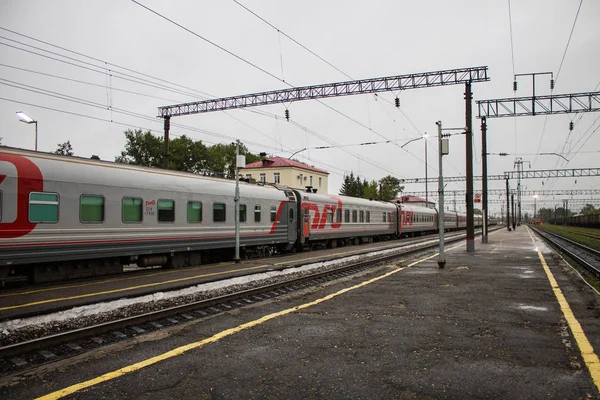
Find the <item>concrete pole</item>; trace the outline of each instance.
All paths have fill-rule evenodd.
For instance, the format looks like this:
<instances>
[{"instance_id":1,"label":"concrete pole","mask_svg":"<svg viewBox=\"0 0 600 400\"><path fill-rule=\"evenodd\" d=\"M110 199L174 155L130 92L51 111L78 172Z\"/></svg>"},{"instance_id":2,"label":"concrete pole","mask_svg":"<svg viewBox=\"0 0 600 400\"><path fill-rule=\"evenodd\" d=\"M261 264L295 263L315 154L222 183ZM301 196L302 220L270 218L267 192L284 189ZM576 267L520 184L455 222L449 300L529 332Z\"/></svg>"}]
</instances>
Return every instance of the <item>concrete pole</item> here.
<instances>
[{"instance_id":1,"label":"concrete pole","mask_svg":"<svg viewBox=\"0 0 600 400\"><path fill-rule=\"evenodd\" d=\"M240 144L239 138L236 142L236 157L235 180L235 193L234 200L235 208L234 206L235 214L235 249L234 262L239 264L240 260L240 214L239 216L240 210L239 204L240 200L239 187L239 169L238 160Z\"/></svg>"},{"instance_id":2,"label":"concrete pole","mask_svg":"<svg viewBox=\"0 0 600 400\"><path fill-rule=\"evenodd\" d=\"M506 199L507 205L506 203L507 209L506 214L507 230L511 231L510 224L511 226L510 217L510 199L509 180L507 176L506 181Z\"/></svg>"},{"instance_id":3,"label":"concrete pole","mask_svg":"<svg viewBox=\"0 0 600 400\"><path fill-rule=\"evenodd\" d=\"M439 201L438 220L439 242L439 253L438 264L439 268L444 268L446 263L444 252L444 194L443 175L442 168L443 164L442 157L442 125L441 121L435 122L438 126L438 135L439 169L438 189Z\"/></svg>"},{"instance_id":4,"label":"concrete pole","mask_svg":"<svg viewBox=\"0 0 600 400\"><path fill-rule=\"evenodd\" d=\"M488 198L487 175L487 143L486 139L487 129L486 117L482 117L481 122L482 144L482 206L483 210L482 221L482 243L488 243Z\"/></svg>"},{"instance_id":5,"label":"concrete pole","mask_svg":"<svg viewBox=\"0 0 600 400\"><path fill-rule=\"evenodd\" d=\"M166 116L164 119L164 139L163 160L163 168L165 169L169 169L169 142L170 120L171 116Z\"/></svg>"},{"instance_id":6,"label":"concrete pole","mask_svg":"<svg viewBox=\"0 0 600 400\"><path fill-rule=\"evenodd\" d=\"M465 86L466 119L466 185L466 202L467 224L467 252L475 252L475 247L474 238L475 234L474 229L474 216L473 193L473 149L472 126L472 100L471 83L466 81Z\"/></svg>"}]
</instances>

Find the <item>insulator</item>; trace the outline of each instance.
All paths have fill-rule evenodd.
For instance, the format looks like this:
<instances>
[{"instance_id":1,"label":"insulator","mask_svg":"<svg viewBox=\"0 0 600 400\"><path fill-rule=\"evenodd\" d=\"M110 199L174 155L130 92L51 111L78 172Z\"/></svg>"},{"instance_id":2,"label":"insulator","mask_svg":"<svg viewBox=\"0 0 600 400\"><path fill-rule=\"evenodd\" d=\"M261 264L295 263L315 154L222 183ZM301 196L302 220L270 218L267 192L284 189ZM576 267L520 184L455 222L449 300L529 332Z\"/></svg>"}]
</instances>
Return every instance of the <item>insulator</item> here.
<instances>
[{"instance_id":1,"label":"insulator","mask_svg":"<svg viewBox=\"0 0 600 400\"><path fill-rule=\"evenodd\" d=\"M569 130L572 131L574 127L574 123L571 121L569 124Z\"/></svg>"},{"instance_id":2,"label":"insulator","mask_svg":"<svg viewBox=\"0 0 600 400\"><path fill-rule=\"evenodd\" d=\"M550 82L550 89L553 90L554 90L555 83L554 79L551 79Z\"/></svg>"},{"instance_id":3,"label":"insulator","mask_svg":"<svg viewBox=\"0 0 600 400\"><path fill-rule=\"evenodd\" d=\"M395 107L399 108L400 106L400 101L398 97L396 97L395 100Z\"/></svg>"},{"instance_id":4,"label":"insulator","mask_svg":"<svg viewBox=\"0 0 600 400\"><path fill-rule=\"evenodd\" d=\"M517 91L517 82L516 79L513 83L513 91Z\"/></svg>"},{"instance_id":5,"label":"insulator","mask_svg":"<svg viewBox=\"0 0 600 400\"><path fill-rule=\"evenodd\" d=\"M290 115L289 111L287 108L285 111L285 117L287 121L289 121Z\"/></svg>"}]
</instances>

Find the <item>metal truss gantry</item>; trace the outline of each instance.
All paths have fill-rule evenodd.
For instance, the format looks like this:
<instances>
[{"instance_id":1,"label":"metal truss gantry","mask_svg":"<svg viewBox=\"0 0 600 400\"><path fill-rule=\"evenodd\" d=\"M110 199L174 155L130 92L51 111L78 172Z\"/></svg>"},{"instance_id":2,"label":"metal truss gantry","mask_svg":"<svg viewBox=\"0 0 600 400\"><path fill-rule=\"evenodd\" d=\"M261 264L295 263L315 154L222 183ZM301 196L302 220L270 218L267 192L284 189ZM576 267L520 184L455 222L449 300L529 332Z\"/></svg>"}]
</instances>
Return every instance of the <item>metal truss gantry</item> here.
<instances>
[{"instance_id":1,"label":"metal truss gantry","mask_svg":"<svg viewBox=\"0 0 600 400\"><path fill-rule=\"evenodd\" d=\"M595 205L600 204L600 198L589 198L585 199L568 199L569 205L583 205L590 204ZM566 200L562 199L544 199L535 201L532 199L527 199L522 202L525 204L532 205L537 203L537 205L544 204L561 204ZM507 202L503 199L489 199L488 201L493 204L504 204ZM455 204L461 205L465 204L464 198L456 201Z\"/></svg>"},{"instance_id":2,"label":"metal truss gantry","mask_svg":"<svg viewBox=\"0 0 600 400\"><path fill-rule=\"evenodd\" d=\"M566 169L544 170L538 170L520 171L521 179L548 178L582 177L600 176L600 168L581 168L577 169ZM519 176L519 171L509 171L499 175L488 175L487 180L499 180L514 179ZM404 179L399 179L400 183L406 184L417 183L425 183L425 178L406 178ZM464 176L455 176L453 177L444 177L444 182L458 182L465 181L466 177ZM427 182L437 182L438 178L428 178ZM482 180L482 176L474 176L473 180Z\"/></svg>"},{"instance_id":3,"label":"metal truss gantry","mask_svg":"<svg viewBox=\"0 0 600 400\"><path fill-rule=\"evenodd\" d=\"M542 196L576 196L585 195L589 196L600 195L600 189L584 189L580 190L522 190L522 195L527 196L531 196L535 195ZM464 196L467 191L461 190L445 190L445 194L450 195ZM491 195L505 195L506 191L505 189L489 189L488 192ZM417 191L413 192L403 192L403 196L409 195L414 196L423 196L427 193L423 191Z\"/></svg>"},{"instance_id":4,"label":"metal truss gantry","mask_svg":"<svg viewBox=\"0 0 600 400\"><path fill-rule=\"evenodd\" d=\"M160 107L158 109L158 117L164 118L168 117L186 115L281 103L287 103L311 99L318 99L390 91L396 91L429 87L455 85L470 82L474 83L488 81L487 66L409 74L378 78L366 79L299 87L207 100Z\"/></svg>"},{"instance_id":5,"label":"metal truss gantry","mask_svg":"<svg viewBox=\"0 0 600 400\"><path fill-rule=\"evenodd\" d=\"M510 98L483 100L477 101L479 113L478 118L493 118L527 116L559 114L600 111L600 92L588 92L582 93L550 95Z\"/></svg>"}]
</instances>

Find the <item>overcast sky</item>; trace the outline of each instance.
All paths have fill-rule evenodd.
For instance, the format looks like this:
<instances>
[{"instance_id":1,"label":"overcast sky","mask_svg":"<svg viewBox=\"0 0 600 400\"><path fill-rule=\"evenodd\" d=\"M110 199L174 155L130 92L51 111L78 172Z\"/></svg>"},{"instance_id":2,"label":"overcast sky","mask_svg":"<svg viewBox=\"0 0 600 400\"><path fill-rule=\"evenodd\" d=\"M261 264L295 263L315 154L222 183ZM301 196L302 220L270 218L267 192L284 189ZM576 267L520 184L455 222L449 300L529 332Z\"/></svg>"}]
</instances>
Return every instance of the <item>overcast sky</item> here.
<instances>
[{"instance_id":1,"label":"overcast sky","mask_svg":"<svg viewBox=\"0 0 600 400\"><path fill-rule=\"evenodd\" d=\"M584 0L574 26L580 0L444 1L278 1L238 0L245 6L279 29L281 33L233 1L177 0L171 1L143 0L139 2L210 41L213 45L128 0L77 1L0 0L0 129L3 145L33 149L35 127L19 122L14 113L21 109L39 122L39 151L54 151L58 143L70 140L77 156L99 155L103 160L113 160L125 146L123 131L129 128L152 129L156 135L162 135L162 120L156 118L158 107L215 96L220 97L286 88L286 83L299 86L357 79L488 65L490 82L473 84L474 100L513 97L513 74L552 71L556 80L555 93L597 92L600 86L600 2ZM287 156L303 148L295 157L330 172L329 193L337 193L345 173L353 172L370 181L391 174L398 177L424 177L425 141L413 141L402 150L398 147L426 132L436 133L435 121L441 120L446 128L465 126L463 85L409 90L400 94L401 110L392 105L397 92L329 99L322 101L358 123L313 100L253 109L203 114L173 118L172 135L186 135L211 145L241 139L251 151ZM489 175L513 170L516 156L523 158L525 169L585 168L600 167L600 113L494 119L488 120L488 152L508 152L509 157L489 156ZM570 189L600 189L600 177L522 181L527 190ZM465 144L463 135L450 138L450 155L444 158L444 176L465 175ZM481 135L474 101L475 175L481 175ZM428 140L429 176L437 176L437 142ZM309 148L328 145L336 146L387 140L397 143L318 150ZM520 77L517 96L531 96L531 77ZM536 94L550 94L549 77L541 76L536 79ZM72 98L64 100L31 91L48 91ZM464 182L448 183L446 190L465 189ZM326 60L328 64L290 40L287 35ZM490 189L504 189L504 181L491 181ZM410 184L405 191L423 191L424 185ZM531 196L526 196L524 211L532 212ZM290 109L291 123L283 118L286 105ZM557 152L570 161L551 155L537 153ZM500 211L500 204L492 204L490 211ZM574 131L568 132L569 121L575 121ZM429 184L429 190L436 193L438 184ZM545 200L560 201L564 196L549 197ZM77 55L51 45L82 53ZM245 59L247 63L216 46ZM538 198L538 209L545 199Z\"/></svg>"}]
</instances>

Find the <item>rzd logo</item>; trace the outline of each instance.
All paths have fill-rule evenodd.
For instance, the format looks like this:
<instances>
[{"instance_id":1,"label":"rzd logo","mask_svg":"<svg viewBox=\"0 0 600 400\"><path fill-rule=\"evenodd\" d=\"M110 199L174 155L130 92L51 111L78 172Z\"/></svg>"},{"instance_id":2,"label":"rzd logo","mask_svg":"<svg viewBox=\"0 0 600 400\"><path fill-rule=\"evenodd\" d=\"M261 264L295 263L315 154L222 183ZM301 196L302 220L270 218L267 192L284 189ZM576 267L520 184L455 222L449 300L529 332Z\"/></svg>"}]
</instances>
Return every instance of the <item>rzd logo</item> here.
<instances>
[{"instance_id":1,"label":"rzd logo","mask_svg":"<svg viewBox=\"0 0 600 400\"><path fill-rule=\"evenodd\" d=\"M330 224L333 229L339 229L342 223L335 221L336 217L337 210L340 210L340 213L343 212L342 202L340 198L332 195L330 199L337 200L337 205L329 204L324 205L321 213L321 211L316 203L305 202L304 206L314 213L312 220L311 229L324 229L326 225L328 213L331 212L332 217L332 221Z\"/></svg>"},{"instance_id":2,"label":"rzd logo","mask_svg":"<svg viewBox=\"0 0 600 400\"><path fill-rule=\"evenodd\" d=\"M11 163L16 169L17 182L16 199L16 219L12 222L4 223L0 223L0 238L14 238L26 235L34 229L37 224L29 222L28 216L29 200L29 192L43 192L43 177L41 171L33 162L26 158L21 156L0 153L0 170L1 172L3 163ZM6 181L7 174L0 173L0 185ZM5 194L11 192L8 190L2 190Z\"/></svg>"}]
</instances>

